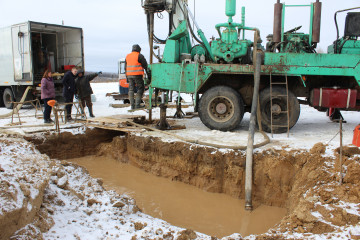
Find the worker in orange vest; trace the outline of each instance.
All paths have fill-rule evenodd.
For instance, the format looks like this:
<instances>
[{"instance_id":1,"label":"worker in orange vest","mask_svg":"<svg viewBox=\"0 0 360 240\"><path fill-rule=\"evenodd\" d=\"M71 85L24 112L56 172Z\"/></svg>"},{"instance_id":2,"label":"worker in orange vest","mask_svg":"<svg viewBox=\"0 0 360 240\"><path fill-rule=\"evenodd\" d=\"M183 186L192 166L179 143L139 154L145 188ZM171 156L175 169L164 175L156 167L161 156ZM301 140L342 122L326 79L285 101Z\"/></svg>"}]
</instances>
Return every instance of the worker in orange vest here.
<instances>
[{"instance_id":1,"label":"worker in orange vest","mask_svg":"<svg viewBox=\"0 0 360 240\"><path fill-rule=\"evenodd\" d=\"M148 65L146 60L144 56L140 54L141 50L140 45L136 44L132 46L132 52L126 56L125 67L126 76L128 80L129 84L129 97L131 109L136 109L144 107L140 105L142 100L143 93L145 88L143 79L145 70L150 81L150 75L148 71ZM137 90L136 98L134 98L135 83L136 84Z\"/></svg>"}]
</instances>

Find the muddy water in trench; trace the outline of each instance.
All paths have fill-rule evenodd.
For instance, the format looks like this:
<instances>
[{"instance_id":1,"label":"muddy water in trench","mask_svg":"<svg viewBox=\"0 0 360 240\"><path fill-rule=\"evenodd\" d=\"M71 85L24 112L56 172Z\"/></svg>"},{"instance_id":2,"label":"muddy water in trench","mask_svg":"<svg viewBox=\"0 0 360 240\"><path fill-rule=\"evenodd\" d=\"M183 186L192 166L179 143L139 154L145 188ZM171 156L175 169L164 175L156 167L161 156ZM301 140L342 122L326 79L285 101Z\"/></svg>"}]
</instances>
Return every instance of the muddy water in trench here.
<instances>
[{"instance_id":1,"label":"muddy water in trench","mask_svg":"<svg viewBox=\"0 0 360 240\"><path fill-rule=\"evenodd\" d=\"M190 185L155 176L131 165L122 163L112 159L101 157L91 156L69 160L87 168L92 177L104 179L104 187L108 190L114 190L120 194L125 193L136 199L137 204L143 212L157 218L160 218L174 225L187 228L213 236L221 237L230 235L233 233L239 233L243 236L264 233L282 219L286 213L286 209L266 206L261 206L250 213L244 210L244 200L239 200L223 194L209 193Z\"/></svg>"}]
</instances>

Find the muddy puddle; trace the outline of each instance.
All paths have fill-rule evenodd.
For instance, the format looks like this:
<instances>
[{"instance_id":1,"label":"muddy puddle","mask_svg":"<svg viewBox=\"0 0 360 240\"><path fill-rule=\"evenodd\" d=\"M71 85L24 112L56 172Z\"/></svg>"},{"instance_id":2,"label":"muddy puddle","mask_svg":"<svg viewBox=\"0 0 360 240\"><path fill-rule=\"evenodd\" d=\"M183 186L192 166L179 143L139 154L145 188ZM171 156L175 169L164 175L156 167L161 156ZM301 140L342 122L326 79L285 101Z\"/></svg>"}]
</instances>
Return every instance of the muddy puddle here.
<instances>
[{"instance_id":1,"label":"muddy puddle","mask_svg":"<svg viewBox=\"0 0 360 240\"><path fill-rule=\"evenodd\" d=\"M174 225L187 228L213 236L221 237L229 235L233 233L239 233L244 236L263 233L280 221L286 215L286 209L282 208L266 206L262 205L250 213L244 210L244 201L236 199L224 194L209 193L190 185L155 176L131 165L122 163L113 159L93 156L68 160L87 168L92 177L104 179L104 187L108 190L114 190L120 194L124 193L136 199L137 205L141 208L143 212L157 218L160 218Z\"/></svg>"}]
</instances>

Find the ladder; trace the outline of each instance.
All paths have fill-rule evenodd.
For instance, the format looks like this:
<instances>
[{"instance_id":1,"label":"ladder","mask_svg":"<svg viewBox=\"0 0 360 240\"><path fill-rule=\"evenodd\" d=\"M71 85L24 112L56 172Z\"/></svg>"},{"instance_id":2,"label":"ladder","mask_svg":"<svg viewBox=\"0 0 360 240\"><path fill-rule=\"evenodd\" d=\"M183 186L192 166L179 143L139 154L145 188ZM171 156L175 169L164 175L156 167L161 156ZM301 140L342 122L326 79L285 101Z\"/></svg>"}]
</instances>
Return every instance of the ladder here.
<instances>
[{"instance_id":1,"label":"ladder","mask_svg":"<svg viewBox=\"0 0 360 240\"><path fill-rule=\"evenodd\" d=\"M270 95L271 105L270 109L271 113L271 134L273 139L273 128L276 127L287 127L287 137L289 137L290 122L289 109L289 98L288 81L287 73L285 76L285 82L273 82L272 75L270 72ZM275 111L273 107L273 99L277 97L286 97L286 109L284 110L279 111ZM286 113L287 119L287 123L286 125L280 124L277 125L273 124L273 117L275 112L279 114L283 114ZM274 95L273 92L273 85L281 85L286 87L286 95Z\"/></svg>"}]
</instances>

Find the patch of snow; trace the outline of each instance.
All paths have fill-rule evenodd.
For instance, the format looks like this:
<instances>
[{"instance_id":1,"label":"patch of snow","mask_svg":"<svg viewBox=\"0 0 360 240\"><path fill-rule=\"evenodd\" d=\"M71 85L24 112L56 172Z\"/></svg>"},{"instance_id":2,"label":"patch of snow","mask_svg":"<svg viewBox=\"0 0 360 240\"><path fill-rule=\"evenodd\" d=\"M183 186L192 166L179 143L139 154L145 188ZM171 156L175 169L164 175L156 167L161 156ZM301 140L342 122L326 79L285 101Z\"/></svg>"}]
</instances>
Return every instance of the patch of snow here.
<instances>
[{"instance_id":1,"label":"patch of snow","mask_svg":"<svg viewBox=\"0 0 360 240\"><path fill-rule=\"evenodd\" d=\"M296 125L291 129L289 139L286 133L282 134L274 134L270 144L255 150L256 152L271 148L277 149L281 150L284 146L288 149L299 149L310 150L317 142L328 143L324 156L330 157L334 156L333 150L339 146L339 124L330 121L326 114L308 106L302 105L299 119ZM234 146L246 146L247 142L250 114L246 113L239 127L231 132L223 132L209 129L202 123L198 117L190 119L184 119L176 120L176 125L185 125L187 129L172 131L170 132L182 137L211 144L217 144L229 147ZM131 107L121 108L113 108L108 105L122 103L122 101L115 100L111 97L106 97L106 93L113 92L118 92L118 82L111 82L109 83L91 83L96 99L93 107L95 116L100 117L123 114L130 115L137 115L148 116L147 110L141 110L132 112L128 112ZM351 112L341 111L347 123L343 124L343 141L344 145L350 145L352 142L354 128L359 124L360 112ZM165 142L181 141L179 139L155 132L150 132L146 131L140 136L149 136L160 137ZM26 125L39 125L43 124L43 120L32 117L22 118ZM19 111L21 116L26 115L31 116L35 116L35 110L26 106ZM32 131L41 129L42 128L32 128L20 129L15 128L10 130L23 134L27 131ZM83 133L85 128L76 128L74 129L65 129L61 131L71 132L75 134ZM153 119L160 119L160 112L159 108L154 108L152 112L153 114ZM187 94L180 94L187 103L191 103L192 99L191 95ZM263 141L263 136L257 132L255 135L255 144ZM11 118L7 119L0 119L0 126L8 125L11 121ZM167 108L167 116L175 115L176 109ZM184 113L194 111L193 107L183 108ZM4 108L0 108L0 115L11 111ZM67 124L60 127L71 127L75 124ZM54 129L54 127L44 127L42 129ZM227 150L221 150L223 153Z\"/></svg>"},{"instance_id":2,"label":"patch of snow","mask_svg":"<svg viewBox=\"0 0 360 240\"><path fill-rule=\"evenodd\" d=\"M27 209L30 213L31 209L32 211L32 207L31 203L28 203L27 205Z\"/></svg>"},{"instance_id":3,"label":"patch of snow","mask_svg":"<svg viewBox=\"0 0 360 240\"><path fill-rule=\"evenodd\" d=\"M339 201L335 206L339 207L345 210L347 213L355 215L360 217L360 203L352 203L341 201Z\"/></svg>"}]
</instances>

